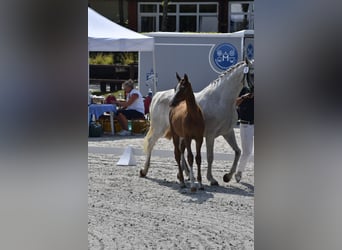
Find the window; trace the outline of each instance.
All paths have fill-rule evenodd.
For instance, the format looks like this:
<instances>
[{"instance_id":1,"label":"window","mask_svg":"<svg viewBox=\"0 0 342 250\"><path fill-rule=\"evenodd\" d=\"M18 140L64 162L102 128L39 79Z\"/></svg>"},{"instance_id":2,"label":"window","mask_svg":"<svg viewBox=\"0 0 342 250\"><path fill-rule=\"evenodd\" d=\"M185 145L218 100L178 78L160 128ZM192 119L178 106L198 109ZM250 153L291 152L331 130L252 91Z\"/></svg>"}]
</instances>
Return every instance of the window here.
<instances>
[{"instance_id":1,"label":"window","mask_svg":"<svg viewBox=\"0 0 342 250\"><path fill-rule=\"evenodd\" d=\"M230 10L229 19L230 21L229 32L233 32L245 29L254 29L254 2L250 2L245 1L241 2L236 2L230 3Z\"/></svg>"},{"instance_id":2,"label":"window","mask_svg":"<svg viewBox=\"0 0 342 250\"><path fill-rule=\"evenodd\" d=\"M156 5L148 4L144 4L140 5L140 12L147 13L156 12L157 7Z\"/></svg>"},{"instance_id":3,"label":"window","mask_svg":"<svg viewBox=\"0 0 342 250\"><path fill-rule=\"evenodd\" d=\"M199 27L201 32L212 32L214 30L218 31L217 30L217 17L209 16L200 16L199 23Z\"/></svg>"},{"instance_id":4,"label":"window","mask_svg":"<svg viewBox=\"0 0 342 250\"><path fill-rule=\"evenodd\" d=\"M197 12L197 8L196 4L181 4L180 7L180 12L183 13L195 13Z\"/></svg>"},{"instance_id":5,"label":"window","mask_svg":"<svg viewBox=\"0 0 342 250\"><path fill-rule=\"evenodd\" d=\"M143 16L141 19L141 25L142 29L141 32L149 32L151 30L155 30L156 28L156 17L152 16Z\"/></svg>"},{"instance_id":6,"label":"window","mask_svg":"<svg viewBox=\"0 0 342 250\"><path fill-rule=\"evenodd\" d=\"M176 5L174 4L168 4L168 13L176 13ZM160 9L160 13L163 13L163 5L159 5Z\"/></svg>"},{"instance_id":7,"label":"window","mask_svg":"<svg viewBox=\"0 0 342 250\"><path fill-rule=\"evenodd\" d=\"M184 2L170 2L168 6L168 18L167 31L174 32L218 32L218 3L212 3L204 2L206 3ZM138 32L147 32L160 31L162 30L163 8L162 3L150 2L140 2L138 5Z\"/></svg>"},{"instance_id":8,"label":"window","mask_svg":"<svg viewBox=\"0 0 342 250\"><path fill-rule=\"evenodd\" d=\"M182 32L196 32L196 16L179 16L180 20L179 31Z\"/></svg>"}]
</instances>

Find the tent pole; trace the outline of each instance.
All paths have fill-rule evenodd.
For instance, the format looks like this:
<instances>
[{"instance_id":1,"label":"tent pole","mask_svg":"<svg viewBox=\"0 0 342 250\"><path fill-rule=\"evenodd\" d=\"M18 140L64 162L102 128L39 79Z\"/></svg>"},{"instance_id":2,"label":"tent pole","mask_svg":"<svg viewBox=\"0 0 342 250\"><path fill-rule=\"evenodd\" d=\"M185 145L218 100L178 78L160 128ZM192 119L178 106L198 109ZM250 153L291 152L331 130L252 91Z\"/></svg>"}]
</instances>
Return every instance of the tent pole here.
<instances>
[{"instance_id":1,"label":"tent pole","mask_svg":"<svg viewBox=\"0 0 342 250\"><path fill-rule=\"evenodd\" d=\"M89 65L89 46L88 49L88 65L87 63L88 68L87 69L88 75L87 79L88 77L88 94L87 92L88 98L88 120L87 122L89 128L90 119L89 112L89 106L91 103L90 90L90 86L89 82L90 80Z\"/></svg>"},{"instance_id":2,"label":"tent pole","mask_svg":"<svg viewBox=\"0 0 342 250\"><path fill-rule=\"evenodd\" d=\"M156 70L155 55L155 46L154 49L152 51L153 68L153 86L154 90L153 91L153 96L157 91L157 87L156 74Z\"/></svg>"}]
</instances>

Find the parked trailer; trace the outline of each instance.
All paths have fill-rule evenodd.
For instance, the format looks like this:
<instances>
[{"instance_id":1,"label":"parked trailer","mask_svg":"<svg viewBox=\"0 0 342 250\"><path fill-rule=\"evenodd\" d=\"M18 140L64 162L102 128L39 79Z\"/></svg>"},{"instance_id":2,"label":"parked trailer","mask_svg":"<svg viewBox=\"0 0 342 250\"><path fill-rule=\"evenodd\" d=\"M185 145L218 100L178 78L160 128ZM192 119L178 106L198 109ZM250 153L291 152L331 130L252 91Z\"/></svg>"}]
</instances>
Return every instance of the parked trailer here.
<instances>
[{"instance_id":1,"label":"parked trailer","mask_svg":"<svg viewBox=\"0 0 342 250\"><path fill-rule=\"evenodd\" d=\"M153 66L153 52L140 52L138 81L140 90L143 95L147 95L149 89L160 91L174 88L177 82L176 77L176 71L182 76L184 73L188 74L190 80L193 88L196 92L201 90L205 87L221 73L241 60L245 58L254 59L254 30L244 30L233 33L187 33L165 32L157 32L147 33L148 36L154 37L155 41L154 57L155 61ZM156 75L156 86L154 87L153 78ZM154 68L157 73L154 74Z\"/></svg>"}]
</instances>

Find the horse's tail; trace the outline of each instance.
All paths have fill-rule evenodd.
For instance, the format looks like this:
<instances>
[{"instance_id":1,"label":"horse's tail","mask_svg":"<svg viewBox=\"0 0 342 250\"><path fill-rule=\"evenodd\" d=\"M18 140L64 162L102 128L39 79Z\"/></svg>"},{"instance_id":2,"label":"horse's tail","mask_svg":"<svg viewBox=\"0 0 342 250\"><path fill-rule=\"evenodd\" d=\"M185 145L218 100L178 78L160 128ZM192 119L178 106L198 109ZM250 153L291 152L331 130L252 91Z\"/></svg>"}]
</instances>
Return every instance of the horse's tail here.
<instances>
[{"instance_id":1,"label":"horse's tail","mask_svg":"<svg viewBox=\"0 0 342 250\"><path fill-rule=\"evenodd\" d=\"M144 136L143 146L143 150L146 154L150 154L156 142L159 138L163 136L167 138L167 139L171 139L172 137L172 135L170 127L167 128L165 133L163 134L162 135L162 131L158 130L161 128L154 129L154 128L151 121L149 129L145 137Z\"/></svg>"},{"instance_id":2,"label":"horse's tail","mask_svg":"<svg viewBox=\"0 0 342 250\"><path fill-rule=\"evenodd\" d=\"M148 151L149 144L149 140L153 135L153 127L151 123L148 131L145 137L144 136L143 149L146 154L147 154L149 150Z\"/></svg>"},{"instance_id":3,"label":"horse's tail","mask_svg":"<svg viewBox=\"0 0 342 250\"><path fill-rule=\"evenodd\" d=\"M164 137L169 140L171 140L172 136L172 132L170 127L168 127L168 128L164 134Z\"/></svg>"}]
</instances>

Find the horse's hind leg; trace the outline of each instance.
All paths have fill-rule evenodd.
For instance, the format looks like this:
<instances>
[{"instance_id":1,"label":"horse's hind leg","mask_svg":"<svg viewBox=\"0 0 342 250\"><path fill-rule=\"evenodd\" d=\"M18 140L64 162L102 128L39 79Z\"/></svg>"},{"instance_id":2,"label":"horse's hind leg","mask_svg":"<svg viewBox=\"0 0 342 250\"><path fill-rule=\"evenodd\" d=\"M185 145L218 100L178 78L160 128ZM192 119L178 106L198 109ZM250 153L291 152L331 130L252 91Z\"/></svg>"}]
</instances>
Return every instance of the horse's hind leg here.
<instances>
[{"instance_id":1,"label":"horse's hind leg","mask_svg":"<svg viewBox=\"0 0 342 250\"><path fill-rule=\"evenodd\" d=\"M146 158L144 166L144 169L141 169L140 172L140 177L145 177L147 174L149 169L151 156L152 150L154 146L157 141L162 135L162 133L157 134L153 127L151 126L149 130L144 139L144 150L146 154Z\"/></svg>"},{"instance_id":2,"label":"horse's hind leg","mask_svg":"<svg viewBox=\"0 0 342 250\"><path fill-rule=\"evenodd\" d=\"M236 170L239 159L241 154L241 150L238 145L236 141L235 133L233 129L232 128L231 132L226 135L223 135L223 136L228 143L233 149L235 151L235 155L233 164L228 174L225 174L223 177L223 181L225 182L229 182L231 179Z\"/></svg>"},{"instance_id":3,"label":"horse's hind leg","mask_svg":"<svg viewBox=\"0 0 342 250\"><path fill-rule=\"evenodd\" d=\"M201 167L201 148L203 141L203 137L199 137L201 138L196 139L196 157L197 171L197 180L199 184L199 189L202 190L204 189L202 184Z\"/></svg>"},{"instance_id":4,"label":"horse's hind leg","mask_svg":"<svg viewBox=\"0 0 342 250\"><path fill-rule=\"evenodd\" d=\"M211 186L218 186L218 184L217 180L214 179L212 175L212 167L214 152L213 154L214 142L215 138L210 137L206 137L206 141L207 159L208 164L207 175L207 179L210 183Z\"/></svg>"}]
</instances>

